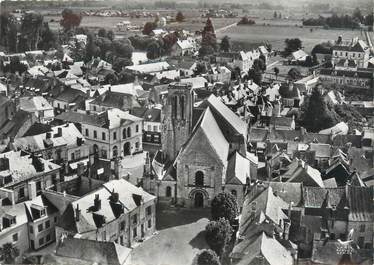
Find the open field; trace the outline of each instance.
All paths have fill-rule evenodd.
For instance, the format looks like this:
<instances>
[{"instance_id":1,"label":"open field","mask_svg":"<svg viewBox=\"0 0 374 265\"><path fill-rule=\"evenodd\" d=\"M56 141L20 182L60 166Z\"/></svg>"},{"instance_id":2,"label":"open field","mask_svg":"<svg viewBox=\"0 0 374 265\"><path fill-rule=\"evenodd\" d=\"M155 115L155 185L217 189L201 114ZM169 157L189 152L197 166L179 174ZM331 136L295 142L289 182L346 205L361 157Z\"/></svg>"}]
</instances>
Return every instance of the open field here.
<instances>
[{"instance_id":1,"label":"open field","mask_svg":"<svg viewBox=\"0 0 374 265\"><path fill-rule=\"evenodd\" d=\"M349 39L357 36L363 38L360 31L333 29L328 30L319 28L314 28L312 32L310 28L303 27L287 26L269 26L257 24L253 26L239 26L230 28L230 29L219 32L217 37L221 38L226 35L230 37L232 42L260 43L268 40L273 45L273 49L282 50L284 49L284 40L287 38L300 38L302 41L306 52L310 52L313 47L317 44L323 42L336 40L340 34L345 39Z\"/></svg>"}]
</instances>

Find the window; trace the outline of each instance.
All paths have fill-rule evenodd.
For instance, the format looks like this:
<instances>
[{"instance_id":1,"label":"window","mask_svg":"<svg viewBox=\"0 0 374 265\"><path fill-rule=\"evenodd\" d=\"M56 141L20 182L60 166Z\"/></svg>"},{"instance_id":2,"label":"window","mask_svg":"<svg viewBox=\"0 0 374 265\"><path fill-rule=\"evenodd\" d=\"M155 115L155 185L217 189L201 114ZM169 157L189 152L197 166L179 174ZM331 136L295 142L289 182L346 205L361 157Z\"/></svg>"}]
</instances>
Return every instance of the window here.
<instances>
[{"instance_id":1,"label":"window","mask_svg":"<svg viewBox=\"0 0 374 265\"><path fill-rule=\"evenodd\" d=\"M42 189L41 185L41 181L37 181L36 184L36 190L39 191Z\"/></svg>"},{"instance_id":2,"label":"window","mask_svg":"<svg viewBox=\"0 0 374 265\"><path fill-rule=\"evenodd\" d=\"M172 111L173 113L172 114L175 119L177 116L177 114L178 100L177 96L175 96L173 97L172 108L173 108Z\"/></svg>"},{"instance_id":3,"label":"window","mask_svg":"<svg viewBox=\"0 0 374 265\"><path fill-rule=\"evenodd\" d=\"M106 136L105 132L102 132L102 140L106 141L104 140L106 140Z\"/></svg>"},{"instance_id":4,"label":"window","mask_svg":"<svg viewBox=\"0 0 374 265\"><path fill-rule=\"evenodd\" d=\"M125 139L126 139L127 135L126 137L126 128L124 128L122 134L122 138Z\"/></svg>"},{"instance_id":5,"label":"window","mask_svg":"<svg viewBox=\"0 0 374 265\"><path fill-rule=\"evenodd\" d=\"M152 206L148 206L146 209L147 214L148 216L152 214Z\"/></svg>"},{"instance_id":6,"label":"window","mask_svg":"<svg viewBox=\"0 0 374 265\"><path fill-rule=\"evenodd\" d=\"M136 238L137 236L137 228L134 228L133 231L133 238Z\"/></svg>"},{"instance_id":7,"label":"window","mask_svg":"<svg viewBox=\"0 0 374 265\"><path fill-rule=\"evenodd\" d=\"M46 237L46 242L52 241L51 240L51 235L49 233Z\"/></svg>"},{"instance_id":8,"label":"window","mask_svg":"<svg viewBox=\"0 0 374 265\"><path fill-rule=\"evenodd\" d=\"M113 132L113 140L116 140L117 138L116 132Z\"/></svg>"},{"instance_id":9,"label":"window","mask_svg":"<svg viewBox=\"0 0 374 265\"><path fill-rule=\"evenodd\" d=\"M152 226L152 220L150 218L148 221L148 228L151 228Z\"/></svg>"},{"instance_id":10,"label":"window","mask_svg":"<svg viewBox=\"0 0 374 265\"><path fill-rule=\"evenodd\" d=\"M96 111L96 106L93 106L93 110Z\"/></svg>"},{"instance_id":11,"label":"window","mask_svg":"<svg viewBox=\"0 0 374 265\"><path fill-rule=\"evenodd\" d=\"M48 229L50 226L50 222L48 219L45 224L46 229Z\"/></svg>"},{"instance_id":12,"label":"window","mask_svg":"<svg viewBox=\"0 0 374 265\"><path fill-rule=\"evenodd\" d=\"M24 193L25 189L24 191L24 187L21 187L19 190L19 196L20 200L22 198L24 198L25 194Z\"/></svg>"},{"instance_id":13,"label":"window","mask_svg":"<svg viewBox=\"0 0 374 265\"><path fill-rule=\"evenodd\" d=\"M152 126L151 125L147 125L147 129L148 131L152 131Z\"/></svg>"},{"instance_id":14,"label":"window","mask_svg":"<svg viewBox=\"0 0 374 265\"><path fill-rule=\"evenodd\" d=\"M75 154L73 152L71 155L71 160L75 160Z\"/></svg>"},{"instance_id":15,"label":"window","mask_svg":"<svg viewBox=\"0 0 374 265\"><path fill-rule=\"evenodd\" d=\"M361 233L365 232L365 224L361 224L360 227L360 231Z\"/></svg>"},{"instance_id":16,"label":"window","mask_svg":"<svg viewBox=\"0 0 374 265\"><path fill-rule=\"evenodd\" d=\"M40 238L39 241L39 245L43 245L44 243L44 238Z\"/></svg>"},{"instance_id":17,"label":"window","mask_svg":"<svg viewBox=\"0 0 374 265\"><path fill-rule=\"evenodd\" d=\"M158 129L156 128L159 126L153 126L153 131L156 132L157 132Z\"/></svg>"},{"instance_id":18,"label":"window","mask_svg":"<svg viewBox=\"0 0 374 265\"><path fill-rule=\"evenodd\" d=\"M38 227L38 232L41 232L43 229L43 224L39 224Z\"/></svg>"},{"instance_id":19,"label":"window","mask_svg":"<svg viewBox=\"0 0 374 265\"><path fill-rule=\"evenodd\" d=\"M88 138L89 134L89 130L87 129L85 129L85 134Z\"/></svg>"},{"instance_id":20,"label":"window","mask_svg":"<svg viewBox=\"0 0 374 265\"><path fill-rule=\"evenodd\" d=\"M94 139L97 139L97 131L95 130L93 131L94 135Z\"/></svg>"},{"instance_id":21,"label":"window","mask_svg":"<svg viewBox=\"0 0 374 265\"><path fill-rule=\"evenodd\" d=\"M30 234L33 234L34 230L33 231L33 226L29 226L29 230Z\"/></svg>"},{"instance_id":22,"label":"window","mask_svg":"<svg viewBox=\"0 0 374 265\"><path fill-rule=\"evenodd\" d=\"M57 216L54 217L54 222L57 223Z\"/></svg>"},{"instance_id":23,"label":"window","mask_svg":"<svg viewBox=\"0 0 374 265\"><path fill-rule=\"evenodd\" d=\"M131 137L131 128L129 128L131 127L127 128L127 137Z\"/></svg>"},{"instance_id":24,"label":"window","mask_svg":"<svg viewBox=\"0 0 374 265\"><path fill-rule=\"evenodd\" d=\"M202 171L197 171L195 175L195 185L198 186L204 186L204 175Z\"/></svg>"},{"instance_id":25,"label":"window","mask_svg":"<svg viewBox=\"0 0 374 265\"><path fill-rule=\"evenodd\" d=\"M120 224L120 230L122 231L126 230L125 229L126 222L124 221L123 220Z\"/></svg>"},{"instance_id":26,"label":"window","mask_svg":"<svg viewBox=\"0 0 374 265\"><path fill-rule=\"evenodd\" d=\"M117 157L118 153L118 148L119 147L115 146L113 148L113 157Z\"/></svg>"},{"instance_id":27,"label":"window","mask_svg":"<svg viewBox=\"0 0 374 265\"><path fill-rule=\"evenodd\" d=\"M102 240L105 241L106 241L106 231L103 231L102 234Z\"/></svg>"},{"instance_id":28,"label":"window","mask_svg":"<svg viewBox=\"0 0 374 265\"><path fill-rule=\"evenodd\" d=\"M138 149L140 145L140 143L138 142L135 143L135 148Z\"/></svg>"},{"instance_id":29,"label":"window","mask_svg":"<svg viewBox=\"0 0 374 265\"><path fill-rule=\"evenodd\" d=\"M76 159L79 159L81 155L81 151L79 150L77 150L74 152L75 154Z\"/></svg>"},{"instance_id":30,"label":"window","mask_svg":"<svg viewBox=\"0 0 374 265\"><path fill-rule=\"evenodd\" d=\"M60 104L61 103L57 103L57 108L60 109L61 109Z\"/></svg>"},{"instance_id":31,"label":"window","mask_svg":"<svg viewBox=\"0 0 374 265\"><path fill-rule=\"evenodd\" d=\"M160 142L160 136L158 135L154 135L154 142Z\"/></svg>"},{"instance_id":32,"label":"window","mask_svg":"<svg viewBox=\"0 0 374 265\"><path fill-rule=\"evenodd\" d=\"M18 240L18 233L14 234L13 233L12 240L13 238L13 242L17 242Z\"/></svg>"},{"instance_id":33,"label":"window","mask_svg":"<svg viewBox=\"0 0 374 265\"><path fill-rule=\"evenodd\" d=\"M361 56L361 54L359 52L358 55L359 59Z\"/></svg>"},{"instance_id":34,"label":"window","mask_svg":"<svg viewBox=\"0 0 374 265\"><path fill-rule=\"evenodd\" d=\"M102 148L101 153L102 158L106 159L107 157L107 150L103 149Z\"/></svg>"},{"instance_id":35,"label":"window","mask_svg":"<svg viewBox=\"0 0 374 265\"><path fill-rule=\"evenodd\" d=\"M139 131L139 125L136 125L136 133L140 132Z\"/></svg>"},{"instance_id":36,"label":"window","mask_svg":"<svg viewBox=\"0 0 374 265\"><path fill-rule=\"evenodd\" d=\"M360 248L364 248L364 237L359 237L358 240L358 244Z\"/></svg>"},{"instance_id":37,"label":"window","mask_svg":"<svg viewBox=\"0 0 374 265\"><path fill-rule=\"evenodd\" d=\"M181 119L185 119L185 98L186 97L182 96L181 95L180 100L181 115Z\"/></svg>"},{"instance_id":38,"label":"window","mask_svg":"<svg viewBox=\"0 0 374 265\"><path fill-rule=\"evenodd\" d=\"M137 223L137 214L136 214L132 216L132 223L136 225Z\"/></svg>"},{"instance_id":39,"label":"window","mask_svg":"<svg viewBox=\"0 0 374 265\"><path fill-rule=\"evenodd\" d=\"M120 244L123 245L124 245L124 243L123 236L120 236Z\"/></svg>"},{"instance_id":40,"label":"window","mask_svg":"<svg viewBox=\"0 0 374 265\"><path fill-rule=\"evenodd\" d=\"M46 215L46 213L45 209L41 209L43 210L40 210L40 216L42 217Z\"/></svg>"},{"instance_id":41,"label":"window","mask_svg":"<svg viewBox=\"0 0 374 265\"><path fill-rule=\"evenodd\" d=\"M171 197L172 195L172 190L170 186L167 186L166 189L166 197Z\"/></svg>"},{"instance_id":42,"label":"window","mask_svg":"<svg viewBox=\"0 0 374 265\"><path fill-rule=\"evenodd\" d=\"M231 194L235 197L237 197L237 191L235 190L231 190Z\"/></svg>"}]
</instances>

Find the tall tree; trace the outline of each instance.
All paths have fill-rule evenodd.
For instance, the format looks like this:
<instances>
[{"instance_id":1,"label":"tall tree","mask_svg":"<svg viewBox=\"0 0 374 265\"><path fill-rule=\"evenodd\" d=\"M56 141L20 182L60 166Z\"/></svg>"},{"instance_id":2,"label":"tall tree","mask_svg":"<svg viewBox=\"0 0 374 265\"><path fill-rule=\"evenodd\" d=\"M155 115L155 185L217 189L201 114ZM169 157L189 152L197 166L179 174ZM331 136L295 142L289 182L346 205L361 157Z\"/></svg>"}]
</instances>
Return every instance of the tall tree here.
<instances>
[{"instance_id":1,"label":"tall tree","mask_svg":"<svg viewBox=\"0 0 374 265\"><path fill-rule=\"evenodd\" d=\"M292 53L302 48L302 42L299 38L295 38L293 39L286 39L285 42L286 48L285 46L285 51L287 55Z\"/></svg>"},{"instance_id":2,"label":"tall tree","mask_svg":"<svg viewBox=\"0 0 374 265\"><path fill-rule=\"evenodd\" d=\"M223 253L224 253L228 243L230 241L232 233L232 229L230 225L230 222L224 218L220 218L216 221L213 221L209 222L205 229L206 233L206 241L209 246L212 250L216 252L217 255L221 257Z\"/></svg>"},{"instance_id":3,"label":"tall tree","mask_svg":"<svg viewBox=\"0 0 374 265\"><path fill-rule=\"evenodd\" d=\"M185 19L185 18L182 12L180 11L179 10L176 16L176 21L179 22L179 23L184 21Z\"/></svg>"},{"instance_id":4,"label":"tall tree","mask_svg":"<svg viewBox=\"0 0 374 265\"><path fill-rule=\"evenodd\" d=\"M203 250L199 253L197 255L196 261L196 265L221 265L219 258L215 252L209 249L210 250Z\"/></svg>"},{"instance_id":5,"label":"tall tree","mask_svg":"<svg viewBox=\"0 0 374 265\"><path fill-rule=\"evenodd\" d=\"M230 40L228 36L224 36L224 37L221 41L220 46L220 50L225 52L229 52L231 49L231 45Z\"/></svg>"},{"instance_id":6,"label":"tall tree","mask_svg":"<svg viewBox=\"0 0 374 265\"><path fill-rule=\"evenodd\" d=\"M0 254L3 258L6 264L11 264L15 263L16 258L19 256L19 252L18 248L11 243L5 243L0 249Z\"/></svg>"},{"instance_id":7,"label":"tall tree","mask_svg":"<svg viewBox=\"0 0 374 265\"><path fill-rule=\"evenodd\" d=\"M82 18L83 17L79 14L72 12L74 11L68 8L67 8L62 11L62 18L60 22L60 24L64 29L66 31L70 31L68 30L74 29L80 25Z\"/></svg>"},{"instance_id":8,"label":"tall tree","mask_svg":"<svg viewBox=\"0 0 374 265\"><path fill-rule=\"evenodd\" d=\"M36 50L40 40L43 26L43 17L40 13L30 12L24 15L21 26L21 37L26 40L28 50Z\"/></svg>"},{"instance_id":9,"label":"tall tree","mask_svg":"<svg viewBox=\"0 0 374 265\"><path fill-rule=\"evenodd\" d=\"M155 59L160 57L161 55L161 48L158 42L157 41L153 41L155 42L150 43L147 48L147 57L150 59Z\"/></svg>"},{"instance_id":10,"label":"tall tree","mask_svg":"<svg viewBox=\"0 0 374 265\"><path fill-rule=\"evenodd\" d=\"M155 28L156 30L157 24L154 22L146 22L143 29L142 33L145 35L150 35Z\"/></svg>"},{"instance_id":11,"label":"tall tree","mask_svg":"<svg viewBox=\"0 0 374 265\"><path fill-rule=\"evenodd\" d=\"M211 210L212 218L213 220L217 220L222 217L226 219L233 225L234 221L238 215L238 207L236 199L231 193L223 192L222 192L217 195L216 195L212 201L211 206Z\"/></svg>"}]
</instances>

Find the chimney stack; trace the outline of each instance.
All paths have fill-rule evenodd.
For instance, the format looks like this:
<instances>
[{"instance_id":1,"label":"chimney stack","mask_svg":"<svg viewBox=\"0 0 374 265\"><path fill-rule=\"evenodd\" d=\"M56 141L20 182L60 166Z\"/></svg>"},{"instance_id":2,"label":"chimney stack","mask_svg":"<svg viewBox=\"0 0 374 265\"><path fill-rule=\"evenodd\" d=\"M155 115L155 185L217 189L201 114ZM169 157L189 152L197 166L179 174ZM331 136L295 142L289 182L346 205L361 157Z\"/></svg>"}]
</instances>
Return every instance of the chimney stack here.
<instances>
[{"instance_id":1,"label":"chimney stack","mask_svg":"<svg viewBox=\"0 0 374 265\"><path fill-rule=\"evenodd\" d=\"M101 208L101 199L99 198L99 194L95 194L94 205L96 211L100 210Z\"/></svg>"}]
</instances>

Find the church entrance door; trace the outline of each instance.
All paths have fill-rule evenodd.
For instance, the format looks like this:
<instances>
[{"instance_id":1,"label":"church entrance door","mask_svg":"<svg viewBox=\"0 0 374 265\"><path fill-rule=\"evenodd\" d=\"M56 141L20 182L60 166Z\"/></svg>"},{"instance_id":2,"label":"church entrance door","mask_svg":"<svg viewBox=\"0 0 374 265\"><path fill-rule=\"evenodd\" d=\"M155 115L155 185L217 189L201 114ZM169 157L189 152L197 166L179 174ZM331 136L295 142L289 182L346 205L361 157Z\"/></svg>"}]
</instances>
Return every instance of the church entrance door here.
<instances>
[{"instance_id":1,"label":"church entrance door","mask_svg":"<svg viewBox=\"0 0 374 265\"><path fill-rule=\"evenodd\" d=\"M196 192L195 195L194 202L195 208L202 208L204 205L204 195L200 192Z\"/></svg>"}]
</instances>

